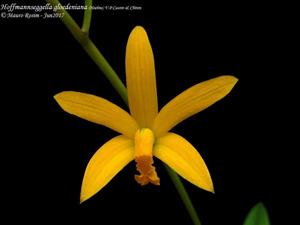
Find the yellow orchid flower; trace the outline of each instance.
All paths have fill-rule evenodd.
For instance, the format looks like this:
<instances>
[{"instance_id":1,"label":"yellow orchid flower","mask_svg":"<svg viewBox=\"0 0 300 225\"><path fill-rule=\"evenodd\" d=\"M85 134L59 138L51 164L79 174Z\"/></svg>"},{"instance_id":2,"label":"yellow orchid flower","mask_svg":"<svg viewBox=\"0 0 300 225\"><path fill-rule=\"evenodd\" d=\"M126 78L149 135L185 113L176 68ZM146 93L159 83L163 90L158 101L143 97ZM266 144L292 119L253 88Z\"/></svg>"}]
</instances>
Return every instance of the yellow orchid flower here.
<instances>
[{"instance_id":1,"label":"yellow orchid flower","mask_svg":"<svg viewBox=\"0 0 300 225\"><path fill-rule=\"evenodd\" d=\"M146 32L140 25L133 29L129 37L126 50L126 79L128 94L130 114L114 104L102 98L88 94L71 91L66 91L55 95L55 99L64 111L84 119L113 129L122 134L106 142L94 155L88 163L83 179L80 198L81 202L87 200L99 191L120 171L130 162L134 160L139 175L135 175L135 180L142 185L151 184L159 185L160 181L153 164L153 156L158 158L191 183L205 190L213 192L213 184L207 166L197 150L184 138L174 133L168 132L176 125L187 118L203 110L224 97L229 93L238 79L232 76L222 76L197 84L180 94L168 103L158 112L154 59L152 49Z\"/></svg>"}]
</instances>

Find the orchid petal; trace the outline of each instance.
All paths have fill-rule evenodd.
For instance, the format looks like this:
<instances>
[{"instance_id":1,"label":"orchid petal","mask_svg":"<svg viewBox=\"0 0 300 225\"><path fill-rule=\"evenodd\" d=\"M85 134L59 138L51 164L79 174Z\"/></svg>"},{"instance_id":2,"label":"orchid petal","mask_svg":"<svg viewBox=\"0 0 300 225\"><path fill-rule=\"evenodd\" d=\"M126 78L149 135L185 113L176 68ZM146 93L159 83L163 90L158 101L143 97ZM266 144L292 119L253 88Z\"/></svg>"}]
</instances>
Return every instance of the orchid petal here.
<instances>
[{"instance_id":1,"label":"orchid petal","mask_svg":"<svg viewBox=\"0 0 300 225\"><path fill-rule=\"evenodd\" d=\"M192 183L198 187L211 192L214 192L213 185L210 174L204 161L201 156L198 152L187 140L180 136L173 133L169 133L162 137L157 140L154 146L154 150L153 154L162 161L170 167L177 173L185 179Z\"/></svg>"},{"instance_id":2,"label":"orchid petal","mask_svg":"<svg viewBox=\"0 0 300 225\"><path fill-rule=\"evenodd\" d=\"M152 125L153 121L156 116L158 112L157 94L156 87L155 67L154 62L154 58L152 50L146 31L142 27L138 26L134 28L129 37L126 50L126 80L128 92L129 106L131 114L136 120L140 126L140 128L149 127Z\"/></svg>"},{"instance_id":3,"label":"orchid petal","mask_svg":"<svg viewBox=\"0 0 300 225\"><path fill-rule=\"evenodd\" d=\"M64 111L77 116L81 118L98 124L103 125L116 131L128 137L133 138L138 128L138 126L136 122L127 112L116 105L102 98L92 95L78 92L70 91L64 91L54 96L55 99Z\"/></svg>"},{"instance_id":4,"label":"orchid petal","mask_svg":"<svg viewBox=\"0 0 300 225\"><path fill-rule=\"evenodd\" d=\"M155 119L154 124L152 128L156 136L159 137L166 133L175 126L182 121L195 114L207 108L224 97L229 93L236 83L238 79L232 76L222 76L212 79L211 79L193 86L180 94L173 99L162 108L158 115Z\"/></svg>"},{"instance_id":5,"label":"orchid petal","mask_svg":"<svg viewBox=\"0 0 300 225\"><path fill-rule=\"evenodd\" d=\"M88 199L97 193L120 171L131 161L134 159L134 144L132 140L121 135L114 138L107 142L95 153L91 159L88 164L85 172L81 189L81 193L80 200L82 202Z\"/></svg>"}]
</instances>

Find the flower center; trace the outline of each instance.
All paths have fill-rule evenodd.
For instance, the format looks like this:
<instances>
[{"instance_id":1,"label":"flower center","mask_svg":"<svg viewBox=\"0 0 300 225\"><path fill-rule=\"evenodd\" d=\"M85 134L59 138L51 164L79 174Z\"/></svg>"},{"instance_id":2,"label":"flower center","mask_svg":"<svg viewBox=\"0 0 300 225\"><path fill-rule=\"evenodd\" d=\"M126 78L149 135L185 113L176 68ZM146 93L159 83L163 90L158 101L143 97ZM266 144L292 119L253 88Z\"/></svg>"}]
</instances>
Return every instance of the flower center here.
<instances>
[{"instance_id":1,"label":"flower center","mask_svg":"<svg viewBox=\"0 0 300 225\"><path fill-rule=\"evenodd\" d=\"M153 157L152 153L153 149L153 146L155 139L153 132L150 129L146 128L142 128L137 131L135 135L135 159L137 171L141 174L139 175L135 175L135 179L139 184L144 185L148 184L149 182L153 184L158 185L160 184L160 180L153 165Z\"/></svg>"}]
</instances>

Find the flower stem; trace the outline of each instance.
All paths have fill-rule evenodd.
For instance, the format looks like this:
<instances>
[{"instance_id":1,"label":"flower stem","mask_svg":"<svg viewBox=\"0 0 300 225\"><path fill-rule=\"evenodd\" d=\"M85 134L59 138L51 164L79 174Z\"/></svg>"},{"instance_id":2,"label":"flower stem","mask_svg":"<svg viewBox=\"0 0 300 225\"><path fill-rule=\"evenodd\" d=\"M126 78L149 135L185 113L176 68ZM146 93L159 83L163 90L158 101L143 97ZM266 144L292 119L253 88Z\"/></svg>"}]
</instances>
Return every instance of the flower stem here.
<instances>
[{"instance_id":1,"label":"flower stem","mask_svg":"<svg viewBox=\"0 0 300 225\"><path fill-rule=\"evenodd\" d=\"M195 225L201 225L201 223L196 211L186 190L184 186L176 172L175 172L169 167L165 164L165 167L167 171L181 198L192 220L194 224Z\"/></svg>"},{"instance_id":2,"label":"flower stem","mask_svg":"<svg viewBox=\"0 0 300 225\"><path fill-rule=\"evenodd\" d=\"M61 20L72 34L73 36L79 43L95 63L98 67L103 73L122 98L126 103L128 102L127 97L127 91L124 85L114 70L107 61L98 49L91 40L86 32L83 32L71 16L63 7L59 7L57 12L62 14ZM58 0L46 0L54 7L60 4Z\"/></svg>"},{"instance_id":3,"label":"flower stem","mask_svg":"<svg viewBox=\"0 0 300 225\"><path fill-rule=\"evenodd\" d=\"M60 6L58 12L64 15L61 20L86 52L96 64L99 68L104 74L118 93L122 98L127 105L128 103L128 99L127 92L126 88L116 73L98 49L95 45L90 39L88 35L91 19L91 11L85 11L83 25L82 30L67 11ZM171 169L165 165L168 173L180 196L194 224L195 225L201 225L200 221L194 207L186 190L178 175ZM53 6L61 5L58 0L45 0ZM87 5L92 5L92 0L86 0L85 3Z\"/></svg>"},{"instance_id":4,"label":"flower stem","mask_svg":"<svg viewBox=\"0 0 300 225\"><path fill-rule=\"evenodd\" d=\"M87 34L89 33L90 26L91 22L92 14L92 0L85 0L85 5L87 8L84 12L84 16L83 20L82 31Z\"/></svg>"}]
</instances>

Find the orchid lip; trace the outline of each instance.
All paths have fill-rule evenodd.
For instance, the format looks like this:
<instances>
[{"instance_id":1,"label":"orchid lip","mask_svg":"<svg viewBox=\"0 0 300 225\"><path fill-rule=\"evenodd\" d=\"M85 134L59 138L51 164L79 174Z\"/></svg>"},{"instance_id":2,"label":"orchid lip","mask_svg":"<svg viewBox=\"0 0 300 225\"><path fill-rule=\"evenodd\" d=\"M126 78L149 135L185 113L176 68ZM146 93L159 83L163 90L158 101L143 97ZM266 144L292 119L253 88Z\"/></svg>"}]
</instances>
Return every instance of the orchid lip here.
<instances>
[{"instance_id":1,"label":"orchid lip","mask_svg":"<svg viewBox=\"0 0 300 225\"><path fill-rule=\"evenodd\" d=\"M135 175L135 179L139 184L144 185L151 183L156 185L160 185L160 180L158 176L157 177L156 169L153 165L154 161L153 160L153 147L155 140L154 133L148 128L142 128L137 131L135 135L135 159L137 170L140 174L139 175Z\"/></svg>"}]
</instances>

